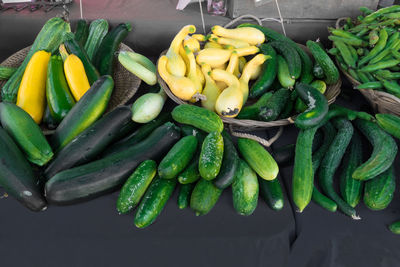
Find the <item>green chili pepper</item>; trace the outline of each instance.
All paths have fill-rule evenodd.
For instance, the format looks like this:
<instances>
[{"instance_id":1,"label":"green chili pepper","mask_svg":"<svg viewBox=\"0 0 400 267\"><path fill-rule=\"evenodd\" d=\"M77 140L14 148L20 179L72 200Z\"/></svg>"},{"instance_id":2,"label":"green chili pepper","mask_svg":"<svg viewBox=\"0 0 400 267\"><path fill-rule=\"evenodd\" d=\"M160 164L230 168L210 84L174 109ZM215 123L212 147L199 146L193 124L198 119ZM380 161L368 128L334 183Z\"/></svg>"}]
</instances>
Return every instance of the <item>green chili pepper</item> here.
<instances>
[{"instance_id":1,"label":"green chili pepper","mask_svg":"<svg viewBox=\"0 0 400 267\"><path fill-rule=\"evenodd\" d=\"M343 58L345 63L349 66L353 68L355 68L356 64L356 62L353 57L347 45L343 42L339 41L335 41L334 43L337 48L339 49L340 53Z\"/></svg>"},{"instance_id":2,"label":"green chili pepper","mask_svg":"<svg viewBox=\"0 0 400 267\"><path fill-rule=\"evenodd\" d=\"M372 50L358 62L358 66L360 66L366 63L373 58L381 51L383 50L386 45L386 44L388 37L387 31L384 28L380 30L379 35L379 40L378 42Z\"/></svg>"},{"instance_id":3,"label":"green chili pepper","mask_svg":"<svg viewBox=\"0 0 400 267\"><path fill-rule=\"evenodd\" d=\"M400 86L396 81L382 80L383 86L384 86L388 93L395 95L396 97L400 97Z\"/></svg>"},{"instance_id":4,"label":"green chili pepper","mask_svg":"<svg viewBox=\"0 0 400 267\"><path fill-rule=\"evenodd\" d=\"M356 86L355 89L377 89L382 88L382 83L380 82L367 82Z\"/></svg>"},{"instance_id":5,"label":"green chili pepper","mask_svg":"<svg viewBox=\"0 0 400 267\"><path fill-rule=\"evenodd\" d=\"M367 72L371 72L382 69L393 67L399 64L400 62L400 60L395 59L391 59L393 60L382 61L375 64L370 64L360 69L360 71Z\"/></svg>"},{"instance_id":6,"label":"green chili pepper","mask_svg":"<svg viewBox=\"0 0 400 267\"><path fill-rule=\"evenodd\" d=\"M367 42L357 37L355 38L350 38L335 36L329 36L328 39L334 42L336 41L340 41L353 46L367 46L368 44Z\"/></svg>"},{"instance_id":7,"label":"green chili pepper","mask_svg":"<svg viewBox=\"0 0 400 267\"><path fill-rule=\"evenodd\" d=\"M394 5L392 6L380 9L366 16L362 21L364 23L369 23L373 21L384 14L395 12L396 12L400 11L400 5Z\"/></svg>"}]
</instances>

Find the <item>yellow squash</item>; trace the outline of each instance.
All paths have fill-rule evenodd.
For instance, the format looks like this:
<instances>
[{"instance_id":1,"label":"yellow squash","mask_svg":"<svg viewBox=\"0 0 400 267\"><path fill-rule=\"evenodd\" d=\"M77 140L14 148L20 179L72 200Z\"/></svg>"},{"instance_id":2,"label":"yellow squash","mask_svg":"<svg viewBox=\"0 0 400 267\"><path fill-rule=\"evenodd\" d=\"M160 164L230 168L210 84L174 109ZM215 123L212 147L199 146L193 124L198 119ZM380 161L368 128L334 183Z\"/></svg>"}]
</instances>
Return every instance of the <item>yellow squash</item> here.
<instances>
[{"instance_id":1,"label":"yellow squash","mask_svg":"<svg viewBox=\"0 0 400 267\"><path fill-rule=\"evenodd\" d=\"M211 72L211 68L208 64L203 64L201 68L202 71L204 75L206 82L205 81L205 86L202 93L206 98L206 99L201 101L202 106L207 109L214 111L215 109L215 104L217 99L221 92L221 91L215 82L210 76L209 73Z\"/></svg>"},{"instance_id":2,"label":"yellow squash","mask_svg":"<svg viewBox=\"0 0 400 267\"><path fill-rule=\"evenodd\" d=\"M186 46L194 53L198 53L196 52L200 51L200 44L198 40L192 37L188 36L186 36L183 42L183 46L185 47Z\"/></svg>"},{"instance_id":3,"label":"yellow squash","mask_svg":"<svg viewBox=\"0 0 400 267\"><path fill-rule=\"evenodd\" d=\"M209 41L205 43L204 48L204 49L213 48L223 49L223 46L215 42L213 42Z\"/></svg>"},{"instance_id":4,"label":"yellow squash","mask_svg":"<svg viewBox=\"0 0 400 267\"><path fill-rule=\"evenodd\" d=\"M228 85L226 89L221 92L216 101L215 108L216 112L222 116L227 117L234 117L238 115L242 107L243 103L243 95L240 89L240 83L237 77L224 70L215 69L211 73L211 77L216 81L222 81Z\"/></svg>"},{"instance_id":5,"label":"yellow squash","mask_svg":"<svg viewBox=\"0 0 400 267\"><path fill-rule=\"evenodd\" d=\"M186 66L184 61L180 55L179 53L179 49L184 39L189 33L193 33L196 31L196 27L193 25L186 25L180 30L174 38L170 45L170 46L166 54L167 58L168 58L167 69L171 74L178 77L182 77L185 75L186 71Z\"/></svg>"},{"instance_id":6,"label":"yellow squash","mask_svg":"<svg viewBox=\"0 0 400 267\"><path fill-rule=\"evenodd\" d=\"M85 71L82 61L74 54L69 54L64 62L64 70L65 74L70 90L73 95L75 100L77 101L90 89L90 85L87 77Z\"/></svg>"},{"instance_id":7,"label":"yellow squash","mask_svg":"<svg viewBox=\"0 0 400 267\"><path fill-rule=\"evenodd\" d=\"M183 100L190 100L195 93L196 93L196 89L194 84L193 83L189 78L183 77L178 77L173 75L168 72L167 67L168 58L165 56L161 56L159 60L158 61L158 71L163 80L166 82L169 87L169 88L173 94Z\"/></svg>"},{"instance_id":8,"label":"yellow squash","mask_svg":"<svg viewBox=\"0 0 400 267\"><path fill-rule=\"evenodd\" d=\"M196 58L198 64L200 65L205 64L209 64L211 68L214 68L223 64L224 64L229 61L232 52L233 51L229 50L214 48L207 48L198 52L198 54Z\"/></svg>"},{"instance_id":9,"label":"yellow squash","mask_svg":"<svg viewBox=\"0 0 400 267\"><path fill-rule=\"evenodd\" d=\"M193 34L192 37L201 42L203 42L207 41L207 39L205 35L201 34Z\"/></svg>"},{"instance_id":10,"label":"yellow squash","mask_svg":"<svg viewBox=\"0 0 400 267\"><path fill-rule=\"evenodd\" d=\"M200 66L197 63L196 65L196 69L197 75L199 79L202 86L203 88L205 84L205 78L202 71Z\"/></svg>"},{"instance_id":11,"label":"yellow squash","mask_svg":"<svg viewBox=\"0 0 400 267\"><path fill-rule=\"evenodd\" d=\"M33 119L38 125L42 120L45 108L45 98L47 73L48 63L50 59L51 53L42 50L33 54L27 65L24 73L18 90L17 99L17 105L27 112Z\"/></svg>"},{"instance_id":12,"label":"yellow squash","mask_svg":"<svg viewBox=\"0 0 400 267\"><path fill-rule=\"evenodd\" d=\"M212 32L217 35L223 37L227 38L238 39L246 42L250 44L251 45L257 45L265 42L265 36L260 30L250 27L246 27L231 29L227 29L217 25L213 27L212 28Z\"/></svg>"},{"instance_id":13,"label":"yellow squash","mask_svg":"<svg viewBox=\"0 0 400 267\"><path fill-rule=\"evenodd\" d=\"M187 76L193 83L195 85L196 91L199 94L201 94L203 87L202 89L202 85L200 79L197 74L197 71L196 64L197 66L193 52L188 48L190 47L185 46L184 48L188 58L189 62L189 71Z\"/></svg>"},{"instance_id":14,"label":"yellow squash","mask_svg":"<svg viewBox=\"0 0 400 267\"><path fill-rule=\"evenodd\" d=\"M188 76L189 70L190 68L188 55L186 53L184 47L183 49L183 45L181 45L179 49L179 53L180 55L183 59L185 63L186 67L186 71L185 76ZM199 65L197 63L196 65L196 69L197 75L199 78L202 85L203 87L205 82L204 76Z\"/></svg>"},{"instance_id":15,"label":"yellow squash","mask_svg":"<svg viewBox=\"0 0 400 267\"><path fill-rule=\"evenodd\" d=\"M230 73L236 75L234 76L238 77L240 76L239 67L239 58L236 52L233 52L230 58L228 66L227 65L226 71Z\"/></svg>"},{"instance_id":16,"label":"yellow squash","mask_svg":"<svg viewBox=\"0 0 400 267\"><path fill-rule=\"evenodd\" d=\"M241 56L240 58L239 56L239 72L242 73L243 71L243 69L246 63L247 63L247 59L246 61L245 57Z\"/></svg>"},{"instance_id":17,"label":"yellow squash","mask_svg":"<svg viewBox=\"0 0 400 267\"><path fill-rule=\"evenodd\" d=\"M220 37L214 34L211 34L210 40L222 45L227 45L231 46L235 48L239 48L251 46L246 42L241 40L229 38Z\"/></svg>"},{"instance_id":18,"label":"yellow squash","mask_svg":"<svg viewBox=\"0 0 400 267\"><path fill-rule=\"evenodd\" d=\"M236 51L239 57L242 57L256 54L257 53L260 51L258 47L254 46L247 46L249 47L244 47L235 49L234 51Z\"/></svg>"}]
</instances>

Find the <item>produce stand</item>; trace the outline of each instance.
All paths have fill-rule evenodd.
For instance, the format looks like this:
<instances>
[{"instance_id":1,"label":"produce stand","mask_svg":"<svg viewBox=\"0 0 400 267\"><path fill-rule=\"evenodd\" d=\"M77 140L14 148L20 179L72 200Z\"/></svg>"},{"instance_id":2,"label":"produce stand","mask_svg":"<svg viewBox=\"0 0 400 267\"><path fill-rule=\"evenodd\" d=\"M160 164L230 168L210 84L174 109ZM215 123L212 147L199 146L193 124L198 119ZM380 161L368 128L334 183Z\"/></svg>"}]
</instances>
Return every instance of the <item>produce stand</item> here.
<instances>
[{"instance_id":1,"label":"produce stand","mask_svg":"<svg viewBox=\"0 0 400 267\"><path fill-rule=\"evenodd\" d=\"M225 190L211 212L205 216L196 216L191 209L179 210L177 204L178 190L176 190L155 223L146 229L135 228L133 214L118 215L116 208L119 191L80 204L63 206L50 205L46 211L36 213L29 211L12 197L0 198L0 263L4 266L123 266L130 264L145 266L291 266L302 267L329 266L400 266L400 237L388 231L387 226L400 218L400 193L396 187L393 200L387 208L381 211L370 211L361 200L356 209L362 220L353 220L339 212L330 213L311 201L303 213L298 212L291 195L292 185L293 163L286 167L281 166L278 178L282 184L285 207L279 211L271 210L260 196L255 212L249 216L239 216L232 205L232 191L230 187ZM134 50L155 60L183 25L194 24L201 32L201 21L192 5L183 13L170 8L170 1L143 1L125 9L129 1L84 1L85 18L89 20L104 17L114 26L121 22L130 21L134 28L124 43ZM0 62L13 53L32 44L36 34L47 20L54 17L54 13L32 12L25 10L17 14L12 11L0 13L0 36L7 42L0 42ZM342 75L341 93L335 102L352 110L361 110L374 114L367 102ZM305 26L301 24L288 26L288 35L300 43L320 37L323 41L327 40L328 33L314 25L308 28L309 34L296 38L298 29ZM268 150L272 152L283 145L295 143L299 130L293 125L284 127L284 133ZM206 15L207 27L226 24L231 19L223 17ZM79 15L79 5L75 4L70 7L70 18L74 29ZM247 131L267 139L276 134L276 130ZM137 93L127 104L132 103L148 90L148 86L142 83ZM164 111L171 111L176 105L171 99L167 99ZM398 155L393 163L397 173L400 160ZM151 17L142 10L153 10ZM280 29L275 23L271 28ZM156 18L163 22L157 24Z\"/></svg>"}]
</instances>

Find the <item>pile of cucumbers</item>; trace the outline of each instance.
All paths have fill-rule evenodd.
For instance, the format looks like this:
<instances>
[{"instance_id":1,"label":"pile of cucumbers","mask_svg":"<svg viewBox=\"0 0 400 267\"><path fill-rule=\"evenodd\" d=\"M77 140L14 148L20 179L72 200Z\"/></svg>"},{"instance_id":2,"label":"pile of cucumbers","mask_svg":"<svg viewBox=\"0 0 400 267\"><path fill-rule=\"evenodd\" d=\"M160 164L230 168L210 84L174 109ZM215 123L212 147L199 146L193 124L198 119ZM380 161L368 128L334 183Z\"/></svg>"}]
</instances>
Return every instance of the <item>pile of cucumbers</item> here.
<instances>
[{"instance_id":1,"label":"pile of cucumbers","mask_svg":"<svg viewBox=\"0 0 400 267\"><path fill-rule=\"evenodd\" d=\"M328 28L331 34L328 38L333 42L334 47L328 52L334 55L341 68L352 76L356 80L361 83L354 88L362 90L365 89L384 91L400 98L400 86L398 82L400 75L400 55L399 51L400 47L400 34L399 30L400 20L400 5L395 5L380 9L374 12L364 7L359 8L363 15L358 16L355 22L348 18L342 29Z\"/></svg>"}]
</instances>

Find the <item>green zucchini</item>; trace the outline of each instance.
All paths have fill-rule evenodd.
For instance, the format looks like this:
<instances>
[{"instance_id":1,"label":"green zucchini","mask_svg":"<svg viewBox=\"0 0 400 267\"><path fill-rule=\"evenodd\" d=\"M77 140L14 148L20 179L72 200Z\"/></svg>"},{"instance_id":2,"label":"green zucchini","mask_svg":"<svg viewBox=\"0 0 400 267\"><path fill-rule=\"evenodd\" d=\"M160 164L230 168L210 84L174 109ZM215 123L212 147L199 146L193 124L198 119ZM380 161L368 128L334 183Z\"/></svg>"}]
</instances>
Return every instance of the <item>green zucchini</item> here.
<instances>
[{"instance_id":1,"label":"green zucchini","mask_svg":"<svg viewBox=\"0 0 400 267\"><path fill-rule=\"evenodd\" d=\"M17 68L4 66L0 66L0 80L8 80L17 70Z\"/></svg>"},{"instance_id":2,"label":"green zucchini","mask_svg":"<svg viewBox=\"0 0 400 267\"><path fill-rule=\"evenodd\" d=\"M171 123L166 123L155 130L144 140L139 143L120 152L115 153L92 162L60 172L48 180L45 186L46 197L49 202L56 204L68 204L82 201L99 196L119 188L126 180L132 172L139 164L145 160L150 159L156 160L166 153L180 137L180 132L178 127Z\"/></svg>"},{"instance_id":3,"label":"green zucchini","mask_svg":"<svg viewBox=\"0 0 400 267\"><path fill-rule=\"evenodd\" d=\"M280 183L279 178L276 178L275 180L269 181L262 179L258 179L260 189L260 193L262 197L269 207L274 210L282 210L284 206L284 198L281 184Z\"/></svg>"},{"instance_id":4,"label":"green zucchini","mask_svg":"<svg viewBox=\"0 0 400 267\"><path fill-rule=\"evenodd\" d=\"M400 139L400 118L397 116L390 114L376 114L375 116L377 120L378 125L384 130L388 133L397 138Z\"/></svg>"},{"instance_id":5,"label":"green zucchini","mask_svg":"<svg viewBox=\"0 0 400 267\"><path fill-rule=\"evenodd\" d=\"M84 96L79 100L65 117L51 137L51 144L55 151L62 149L80 133L90 126L94 122L103 114L108 104L114 85L113 79L109 76L103 76L95 82Z\"/></svg>"},{"instance_id":6,"label":"green zucchini","mask_svg":"<svg viewBox=\"0 0 400 267\"><path fill-rule=\"evenodd\" d=\"M291 77L288 66L287 62L282 56L278 55L277 57L278 65L278 70L277 75L279 82L280 83L282 87L287 88L293 88L293 87L295 83L295 79Z\"/></svg>"},{"instance_id":7,"label":"green zucchini","mask_svg":"<svg viewBox=\"0 0 400 267\"><path fill-rule=\"evenodd\" d=\"M176 143L162 160L158 167L158 175L162 178L166 179L170 179L174 178L187 166L194 155L196 151L197 145L198 143L196 137L192 135L184 137Z\"/></svg>"},{"instance_id":8,"label":"green zucchini","mask_svg":"<svg viewBox=\"0 0 400 267\"><path fill-rule=\"evenodd\" d=\"M257 119L260 111L260 108L264 106L268 103L268 100L272 97L273 93L271 92L265 92L257 101L257 102L251 105L246 106L243 108L241 110L237 117L239 119L251 119L249 120Z\"/></svg>"},{"instance_id":9,"label":"green zucchini","mask_svg":"<svg viewBox=\"0 0 400 267\"><path fill-rule=\"evenodd\" d=\"M29 114L15 104L6 102L0 102L0 120L3 127L14 140L24 153L27 159L31 162L40 166L45 165L53 156L53 152L50 146L40 128L31 117Z\"/></svg>"},{"instance_id":10,"label":"green zucchini","mask_svg":"<svg viewBox=\"0 0 400 267\"><path fill-rule=\"evenodd\" d=\"M204 140L201 150L199 159L199 163L198 167L201 177L207 180L211 180L215 179L218 174L219 174L222 163L223 156L224 152L224 141L222 135L218 132L215 131L208 134Z\"/></svg>"},{"instance_id":11,"label":"green zucchini","mask_svg":"<svg viewBox=\"0 0 400 267\"><path fill-rule=\"evenodd\" d=\"M157 165L155 161L151 160L145 160L139 165L127 180L121 189L117 202L117 210L120 214L124 214L135 208L146 191L155 176L157 172Z\"/></svg>"},{"instance_id":12,"label":"green zucchini","mask_svg":"<svg viewBox=\"0 0 400 267\"><path fill-rule=\"evenodd\" d=\"M264 106L260 108L260 111L258 115L259 119L263 121L273 121L277 119L284 108L286 104L290 97L291 91L285 88L282 88L278 90L272 95Z\"/></svg>"},{"instance_id":13,"label":"green zucchini","mask_svg":"<svg viewBox=\"0 0 400 267\"><path fill-rule=\"evenodd\" d=\"M197 216L201 215L205 215L210 212L217 202L223 190L220 189L214 186L212 182L204 179L200 179L196 184L192 192L190 202L190 206L195 212Z\"/></svg>"},{"instance_id":14,"label":"green zucchini","mask_svg":"<svg viewBox=\"0 0 400 267\"><path fill-rule=\"evenodd\" d=\"M281 41L272 41L270 44L274 49L278 51L278 53L284 57L288 65L290 75L292 79L297 79L300 77L302 64L301 63L301 59L295 48L294 48L289 44L287 42Z\"/></svg>"},{"instance_id":15,"label":"green zucchini","mask_svg":"<svg viewBox=\"0 0 400 267\"><path fill-rule=\"evenodd\" d=\"M53 130L58 126L58 122L53 118L50 112L48 105L46 105L45 111L43 117L43 122L46 127L51 130Z\"/></svg>"},{"instance_id":16,"label":"green zucchini","mask_svg":"<svg viewBox=\"0 0 400 267\"><path fill-rule=\"evenodd\" d=\"M156 219L162 211L167 202L170 198L175 188L176 184L176 179L164 179L156 177L151 184L143 197L143 199L139 205L138 209L135 215L134 222L135 226L139 228L144 228L152 224Z\"/></svg>"},{"instance_id":17,"label":"green zucchini","mask_svg":"<svg viewBox=\"0 0 400 267\"><path fill-rule=\"evenodd\" d=\"M47 206L46 202L43 197L40 189L38 185L39 182L27 160L9 135L0 127L0 186L11 196L17 200L23 205L29 209L35 211L45 210Z\"/></svg>"},{"instance_id":18,"label":"green zucchini","mask_svg":"<svg viewBox=\"0 0 400 267\"><path fill-rule=\"evenodd\" d=\"M266 180L272 180L276 178L279 172L279 168L275 160L270 154L262 145L255 141L250 139L244 138L238 138L238 147L240 152L244 159L258 175L262 178Z\"/></svg>"},{"instance_id":19,"label":"green zucchini","mask_svg":"<svg viewBox=\"0 0 400 267\"><path fill-rule=\"evenodd\" d=\"M178 201L178 208L180 209L184 209L187 207L189 207L191 193L193 189L195 184L193 183L189 183L191 184L181 184L180 187L178 198L177 203Z\"/></svg>"},{"instance_id":20,"label":"green zucchini","mask_svg":"<svg viewBox=\"0 0 400 267\"><path fill-rule=\"evenodd\" d=\"M86 20L82 19L79 19L75 30L75 39L83 48L87 40L89 32L89 26Z\"/></svg>"},{"instance_id":21,"label":"green zucchini","mask_svg":"<svg viewBox=\"0 0 400 267\"><path fill-rule=\"evenodd\" d=\"M396 179L393 166L392 166L384 172L380 174L376 177L366 182L365 183L363 202L369 209L374 210L383 210L389 205L393 198L396 185Z\"/></svg>"},{"instance_id":22,"label":"green zucchini","mask_svg":"<svg viewBox=\"0 0 400 267\"><path fill-rule=\"evenodd\" d=\"M259 186L257 178L257 174L253 171L245 161L239 159L239 165L232 185L232 189L233 205L236 211L241 215L251 215L257 207L259 191Z\"/></svg>"},{"instance_id":23,"label":"green zucchini","mask_svg":"<svg viewBox=\"0 0 400 267\"><path fill-rule=\"evenodd\" d=\"M96 53L105 35L107 34L109 25L108 24L107 20L103 19L97 19L95 20L94 20L90 23L88 37L86 43L84 44L84 48L90 60L93 61L94 56Z\"/></svg>"},{"instance_id":24,"label":"green zucchini","mask_svg":"<svg viewBox=\"0 0 400 267\"><path fill-rule=\"evenodd\" d=\"M183 104L174 108L171 114L174 120L180 123L185 124L191 125L195 127L208 133L215 131L222 132L224 126L222 121L220 117L215 113L207 109L187 104Z\"/></svg>"},{"instance_id":25,"label":"green zucchini","mask_svg":"<svg viewBox=\"0 0 400 267\"><path fill-rule=\"evenodd\" d=\"M110 144L117 139L119 133L119 129L130 121L131 112L129 107L125 106L121 106L105 115L78 135L62 149L58 152L50 163L46 168L44 172L45 177L50 178L59 172L88 162L92 160L96 157Z\"/></svg>"},{"instance_id":26,"label":"green zucchini","mask_svg":"<svg viewBox=\"0 0 400 267\"><path fill-rule=\"evenodd\" d=\"M373 147L373 151L368 160L354 170L352 177L358 180L368 180L373 178L385 171L391 166L396 156L397 152L397 145L393 138L385 132L376 124L372 122L357 119L355 123L357 127L367 138Z\"/></svg>"}]
</instances>

